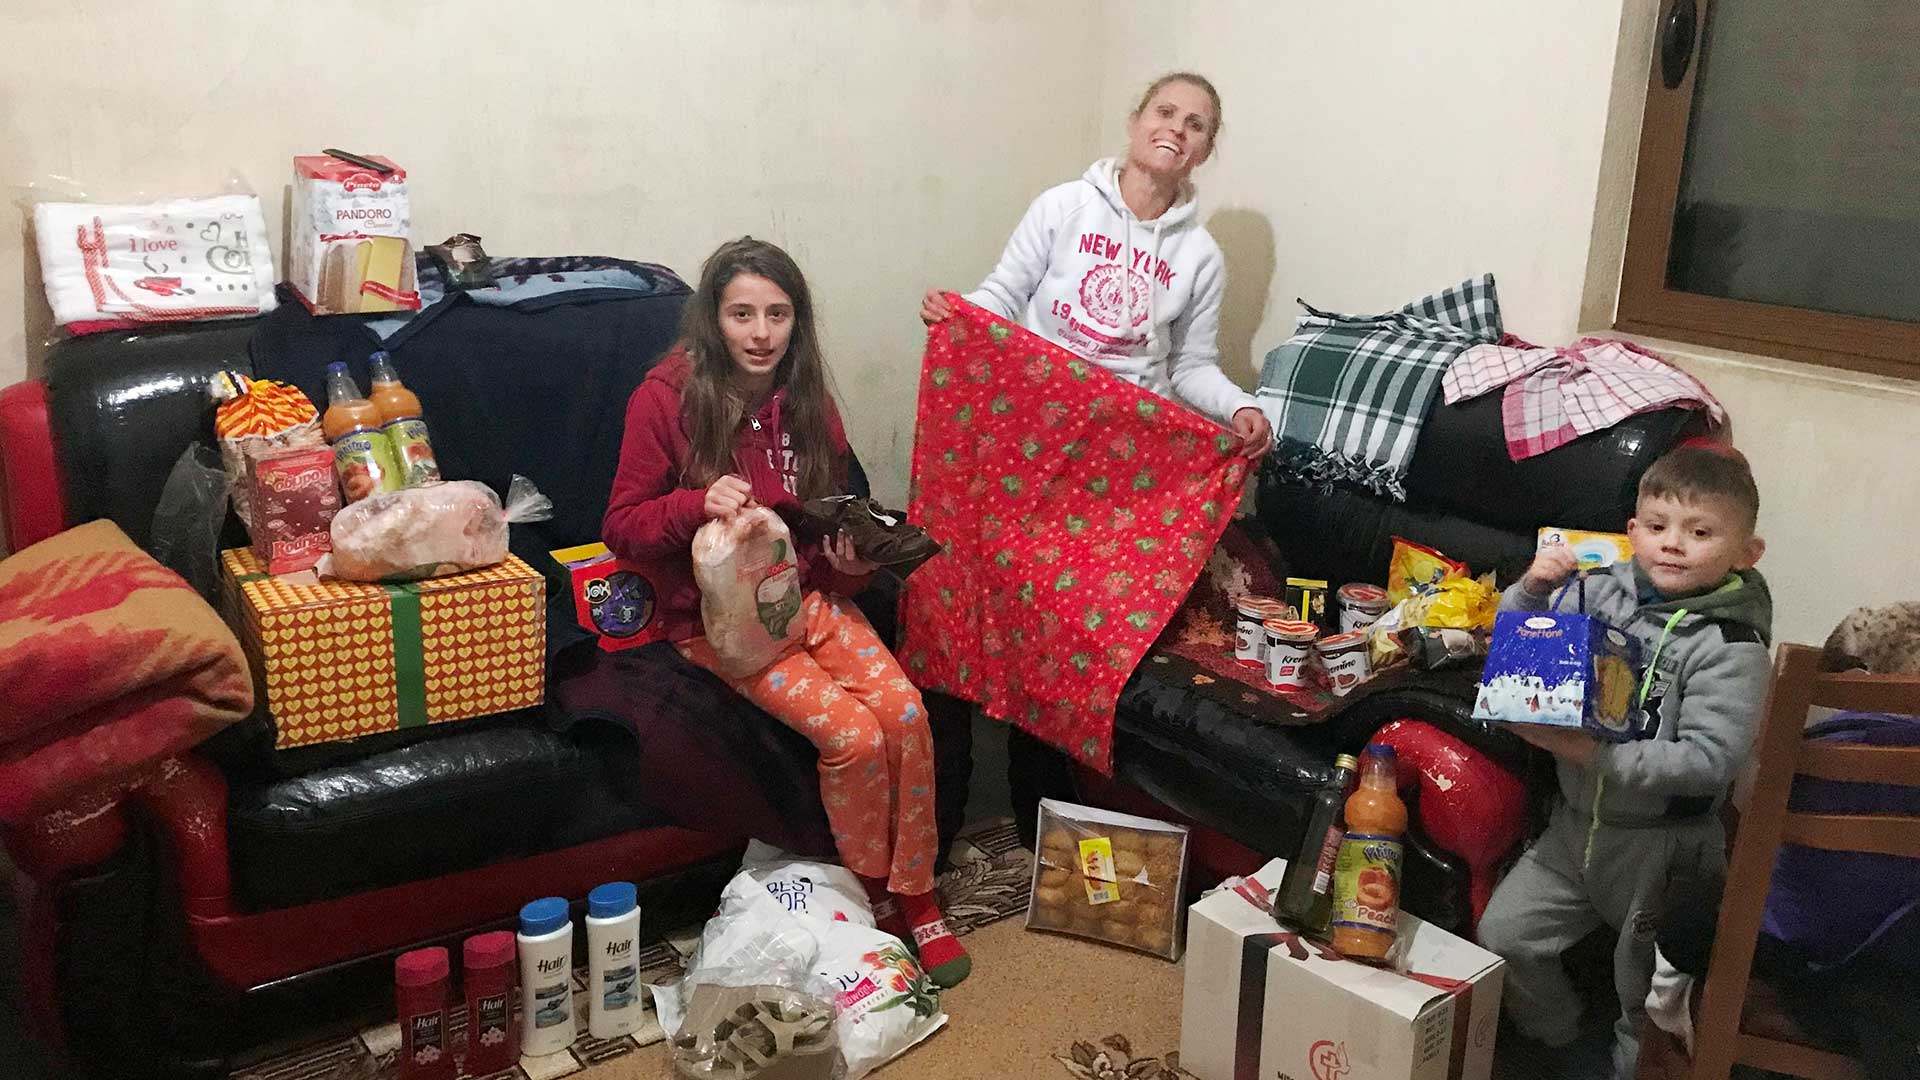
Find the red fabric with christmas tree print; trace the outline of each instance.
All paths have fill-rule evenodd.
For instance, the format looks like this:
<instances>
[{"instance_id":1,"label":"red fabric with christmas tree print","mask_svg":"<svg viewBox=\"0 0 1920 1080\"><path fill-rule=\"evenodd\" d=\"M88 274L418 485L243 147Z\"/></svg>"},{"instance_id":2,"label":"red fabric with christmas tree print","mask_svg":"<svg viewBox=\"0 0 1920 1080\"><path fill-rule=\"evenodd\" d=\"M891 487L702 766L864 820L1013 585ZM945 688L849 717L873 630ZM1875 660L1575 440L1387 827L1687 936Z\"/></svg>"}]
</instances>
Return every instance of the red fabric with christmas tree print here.
<instances>
[{"instance_id":1,"label":"red fabric with christmas tree print","mask_svg":"<svg viewBox=\"0 0 1920 1080\"><path fill-rule=\"evenodd\" d=\"M947 548L908 579L903 606L903 665L918 686L980 703L988 715L1014 724L1109 774L1114 710L1120 689L1186 595L1237 504L1247 467L1224 428L1182 406L1133 385L998 316L950 296L955 314L929 330L921 380L909 515Z\"/></svg>"}]
</instances>

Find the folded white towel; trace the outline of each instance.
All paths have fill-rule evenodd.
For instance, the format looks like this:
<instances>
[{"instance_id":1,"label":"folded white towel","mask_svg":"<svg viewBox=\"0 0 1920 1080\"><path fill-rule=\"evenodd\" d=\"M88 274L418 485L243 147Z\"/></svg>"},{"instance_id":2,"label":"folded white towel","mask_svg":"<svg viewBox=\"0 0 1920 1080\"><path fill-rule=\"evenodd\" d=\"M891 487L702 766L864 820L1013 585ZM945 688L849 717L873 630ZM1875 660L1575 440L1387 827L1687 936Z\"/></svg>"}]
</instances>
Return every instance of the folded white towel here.
<instances>
[{"instance_id":1,"label":"folded white towel","mask_svg":"<svg viewBox=\"0 0 1920 1080\"><path fill-rule=\"evenodd\" d=\"M274 309L274 268L260 199L253 195L228 195L133 205L40 202L33 211L45 291L58 324L95 320L174 321L251 316Z\"/></svg>"}]
</instances>

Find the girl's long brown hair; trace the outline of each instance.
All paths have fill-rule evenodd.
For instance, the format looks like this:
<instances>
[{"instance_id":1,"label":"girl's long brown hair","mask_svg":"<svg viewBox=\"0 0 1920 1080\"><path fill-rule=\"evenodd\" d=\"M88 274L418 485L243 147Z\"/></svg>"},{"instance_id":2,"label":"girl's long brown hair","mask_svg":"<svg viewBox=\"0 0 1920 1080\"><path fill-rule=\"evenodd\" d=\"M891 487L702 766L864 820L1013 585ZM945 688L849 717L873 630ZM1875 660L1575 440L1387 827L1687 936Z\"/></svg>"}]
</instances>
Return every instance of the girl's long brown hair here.
<instances>
[{"instance_id":1,"label":"girl's long brown hair","mask_svg":"<svg viewBox=\"0 0 1920 1080\"><path fill-rule=\"evenodd\" d=\"M828 387L824 358L821 353L810 291L797 263L779 246L747 236L724 244L704 262L699 283L683 312L682 337L691 362L691 375L682 392L682 421L692 448L685 478L690 485L704 488L723 475L740 471L733 456L739 430L753 404L734 384L735 366L720 328L720 299L728 284L739 274L755 274L776 284L792 302L794 318L786 352L775 371L775 386L787 389L781 427L789 435L795 455L801 499L836 494L830 424L837 411Z\"/></svg>"}]
</instances>

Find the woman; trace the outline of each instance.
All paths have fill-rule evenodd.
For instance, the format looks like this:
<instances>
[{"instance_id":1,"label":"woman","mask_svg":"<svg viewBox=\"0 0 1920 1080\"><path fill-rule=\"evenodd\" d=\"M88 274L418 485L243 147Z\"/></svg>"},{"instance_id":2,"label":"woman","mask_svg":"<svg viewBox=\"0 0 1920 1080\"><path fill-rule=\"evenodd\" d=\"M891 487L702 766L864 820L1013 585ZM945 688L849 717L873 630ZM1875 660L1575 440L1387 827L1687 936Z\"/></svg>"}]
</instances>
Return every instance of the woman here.
<instances>
[{"instance_id":1,"label":"woman","mask_svg":"<svg viewBox=\"0 0 1920 1080\"><path fill-rule=\"evenodd\" d=\"M655 586L662 629L686 657L717 674L720 664L703 631L691 554L692 537L703 524L761 504L796 522L802 500L844 491L851 453L826 378L809 290L798 267L783 249L748 237L725 244L708 259L683 317L683 341L656 366L628 402L622 450L601 537L615 554L638 563ZM937 843L931 739L921 698L882 641L849 600L876 570L842 534L823 544L802 539L795 530L802 585L804 631L800 645L768 667L728 685L818 746L822 798L842 861L866 884L881 927L917 945L923 967L937 984L951 987L967 975L971 962L944 922L932 892Z\"/></svg>"},{"instance_id":2,"label":"woman","mask_svg":"<svg viewBox=\"0 0 1920 1080\"><path fill-rule=\"evenodd\" d=\"M1219 248L1198 220L1189 174L1211 156L1221 125L1220 97L1209 80L1183 71L1154 80L1129 118L1127 155L1095 162L1080 179L1045 191L1031 204L990 276L966 300L1020 324L1143 388L1181 402L1230 427L1244 455L1256 459L1269 448L1272 429L1252 396L1239 389L1220 368L1217 337L1225 270ZM952 310L942 291L932 290L923 300L922 319L930 325L948 317Z\"/></svg>"}]
</instances>

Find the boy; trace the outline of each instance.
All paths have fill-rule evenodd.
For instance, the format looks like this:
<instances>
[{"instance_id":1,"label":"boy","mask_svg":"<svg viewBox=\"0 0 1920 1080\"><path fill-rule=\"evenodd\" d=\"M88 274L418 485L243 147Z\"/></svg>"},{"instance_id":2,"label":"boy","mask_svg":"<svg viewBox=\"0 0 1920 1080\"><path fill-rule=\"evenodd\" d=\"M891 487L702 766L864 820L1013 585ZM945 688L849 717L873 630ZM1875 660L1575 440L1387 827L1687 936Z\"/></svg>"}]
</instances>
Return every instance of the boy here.
<instances>
[{"instance_id":1,"label":"boy","mask_svg":"<svg viewBox=\"0 0 1920 1080\"><path fill-rule=\"evenodd\" d=\"M1765 545L1754 533L1759 496L1746 460L1728 447L1688 444L1659 459L1643 476L1628 533L1635 555L1585 582L1585 610L1638 638L1644 674L1634 696L1644 740L1604 745L1582 730L1515 725L1510 730L1556 756L1560 795L1545 833L1498 886L1478 928L1481 943L1508 961L1505 1000L1521 1033L1556 1047L1577 1035L1580 998L1560 962L1561 953L1603 923L1619 931L1613 977L1623 1013L1615 1027L1614 1076L1631 1078L1653 965L1653 937L1670 878L1682 872L1712 874L1724 867L1724 834L1716 812L1749 755L1769 677L1771 598L1755 565ZM1501 601L1502 610L1577 610L1577 586L1562 587L1576 569L1576 558L1566 546L1544 549Z\"/></svg>"}]
</instances>

